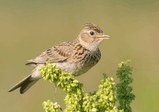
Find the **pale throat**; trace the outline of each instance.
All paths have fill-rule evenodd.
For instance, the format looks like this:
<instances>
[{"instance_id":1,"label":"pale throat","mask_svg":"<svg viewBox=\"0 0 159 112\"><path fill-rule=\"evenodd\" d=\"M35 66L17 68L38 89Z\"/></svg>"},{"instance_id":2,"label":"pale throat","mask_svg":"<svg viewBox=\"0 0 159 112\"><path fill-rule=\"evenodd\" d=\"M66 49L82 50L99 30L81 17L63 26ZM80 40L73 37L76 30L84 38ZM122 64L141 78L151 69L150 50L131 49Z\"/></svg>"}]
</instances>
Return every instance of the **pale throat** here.
<instances>
[{"instance_id":1,"label":"pale throat","mask_svg":"<svg viewBox=\"0 0 159 112\"><path fill-rule=\"evenodd\" d=\"M92 43L88 43L82 40L80 36L79 36L78 40L79 38L79 43L85 48L91 51L96 51L98 47L100 44L100 42L95 42L95 41Z\"/></svg>"}]
</instances>

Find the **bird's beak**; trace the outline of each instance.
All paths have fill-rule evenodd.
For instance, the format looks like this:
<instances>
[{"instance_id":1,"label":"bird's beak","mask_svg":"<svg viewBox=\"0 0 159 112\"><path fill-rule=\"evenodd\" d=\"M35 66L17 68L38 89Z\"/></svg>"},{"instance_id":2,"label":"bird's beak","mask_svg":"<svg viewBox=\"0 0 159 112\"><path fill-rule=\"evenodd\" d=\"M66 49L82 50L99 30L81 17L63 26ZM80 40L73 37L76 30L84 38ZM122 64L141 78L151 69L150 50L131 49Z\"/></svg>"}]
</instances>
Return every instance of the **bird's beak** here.
<instances>
[{"instance_id":1,"label":"bird's beak","mask_svg":"<svg viewBox=\"0 0 159 112\"><path fill-rule=\"evenodd\" d=\"M103 34L99 36L98 35L98 39L105 40L106 39L110 39L110 36L108 35Z\"/></svg>"},{"instance_id":2,"label":"bird's beak","mask_svg":"<svg viewBox=\"0 0 159 112\"><path fill-rule=\"evenodd\" d=\"M110 39L110 36L108 35L103 34L103 38L106 39Z\"/></svg>"}]
</instances>

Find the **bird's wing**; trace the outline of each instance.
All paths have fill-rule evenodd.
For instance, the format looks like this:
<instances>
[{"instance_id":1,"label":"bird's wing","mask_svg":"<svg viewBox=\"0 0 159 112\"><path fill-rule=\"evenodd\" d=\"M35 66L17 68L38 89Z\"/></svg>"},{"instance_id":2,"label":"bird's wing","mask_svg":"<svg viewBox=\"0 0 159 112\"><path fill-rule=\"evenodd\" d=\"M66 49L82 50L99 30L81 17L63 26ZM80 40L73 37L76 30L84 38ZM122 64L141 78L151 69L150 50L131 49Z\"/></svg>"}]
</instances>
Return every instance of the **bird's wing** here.
<instances>
[{"instance_id":1,"label":"bird's wing","mask_svg":"<svg viewBox=\"0 0 159 112\"><path fill-rule=\"evenodd\" d=\"M71 55L73 51L73 44L71 44L75 41L71 41L67 42L64 42L57 45L51 48L50 48L42 53L37 57L33 59L27 61L29 62L25 64L31 66L36 66L38 64L43 64L47 62L47 61L51 61L49 62L54 63L64 61L68 59Z\"/></svg>"}]
</instances>

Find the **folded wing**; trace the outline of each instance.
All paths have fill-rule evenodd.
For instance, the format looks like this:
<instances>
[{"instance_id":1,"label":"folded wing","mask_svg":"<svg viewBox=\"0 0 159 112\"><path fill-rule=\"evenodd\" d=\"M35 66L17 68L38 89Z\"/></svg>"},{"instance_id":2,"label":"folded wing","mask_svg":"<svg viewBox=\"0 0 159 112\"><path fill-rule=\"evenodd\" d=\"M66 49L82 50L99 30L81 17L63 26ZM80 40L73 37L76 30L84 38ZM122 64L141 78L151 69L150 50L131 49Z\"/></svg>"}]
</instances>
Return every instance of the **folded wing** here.
<instances>
[{"instance_id":1,"label":"folded wing","mask_svg":"<svg viewBox=\"0 0 159 112\"><path fill-rule=\"evenodd\" d=\"M64 42L57 45L51 48L50 48L42 53L37 57L33 59L27 61L29 62L25 64L31 66L36 66L38 64L43 64L47 62L47 61L51 61L49 62L53 63L65 61L70 57L73 51L73 46L72 42L74 41L69 41L71 42Z\"/></svg>"}]
</instances>

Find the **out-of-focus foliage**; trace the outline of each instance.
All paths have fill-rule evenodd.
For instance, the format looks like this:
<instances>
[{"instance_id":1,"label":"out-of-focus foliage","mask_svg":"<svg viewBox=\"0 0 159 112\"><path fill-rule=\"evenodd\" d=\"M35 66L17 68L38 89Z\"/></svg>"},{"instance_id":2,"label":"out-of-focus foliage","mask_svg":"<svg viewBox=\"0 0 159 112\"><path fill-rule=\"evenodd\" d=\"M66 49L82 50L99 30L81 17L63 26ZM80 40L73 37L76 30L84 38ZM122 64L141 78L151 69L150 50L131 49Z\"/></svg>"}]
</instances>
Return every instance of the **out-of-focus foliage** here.
<instances>
[{"instance_id":1,"label":"out-of-focus foliage","mask_svg":"<svg viewBox=\"0 0 159 112\"><path fill-rule=\"evenodd\" d=\"M84 96L83 86L80 82L75 79L74 78L73 74L68 73L64 72L59 68L56 68L56 66L51 64L47 61L46 66L40 67L40 72L44 80L52 82L56 84L60 89L64 90L67 94L65 98L66 109L63 111L68 112L114 112L118 112L120 109L120 112L131 112L130 103L134 97L132 93L128 93L130 92L129 88L133 89L132 88L128 86L129 82L132 82L132 78L131 80L128 75L131 74L132 69L126 64L131 61L127 61L126 63L122 62L117 70L117 76L120 80L122 82L116 85L117 89L117 97L119 101L119 103L118 110L115 105L116 99L117 101L115 94L115 86L114 88L115 83L112 81L114 80L112 77L110 78L105 75L107 74L103 74L104 76L99 86L99 90L97 92L91 93L86 93ZM46 112L56 112L61 108L49 101L43 103L43 106Z\"/></svg>"},{"instance_id":2,"label":"out-of-focus foliage","mask_svg":"<svg viewBox=\"0 0 159 112\"><path fill-rule=\"evenodd\" d=\"M117 90L117 98L119 102L118 110L119 109L124 109L124 112L132 112L132 108L130 107L130 103L132 103L132 100L135 100L135 95L132 93L133 87L130 86L130 85L133 81L133 79L128 75L132 75L132 67L129 66L128 63L132 62L129 60L125 62L121 62L118 67L116 72L117 78L121 79L120 80L120 84L119 82L116 86Z\"/></svg>"},{"instance_id":3,"label":"out-of-focus foliage","mask_svg":"<svg viewBox=\"0 0 159 112\"><path fill-rule=\"evenodd\" d=\"M66 72L63 72L60 68L56 68L56 66L51 64L48 62L47 61L46 66L40 67L40 69L39 70L44 80L52 82L56 84L57 86L58 87L63 90L66 91L67 95L65 98L66 110L64 111L68 112L72 112L70 111L76 112L81 111L81 106L82 102L81 100L83 96L83 84L82 84L77 80L73 78L75 77L71 74ZM52 104L54 103L50 102L52 103L48 102L44 102L43 104L48 105L50 106L44 106L46 112L53 112L57 110L56 108L52 107L53 106ZM52 111L50 111L50 107L51 108L54 110ZM49 111L47 111L48 109Z\"/></svg>"}]
</instances>

